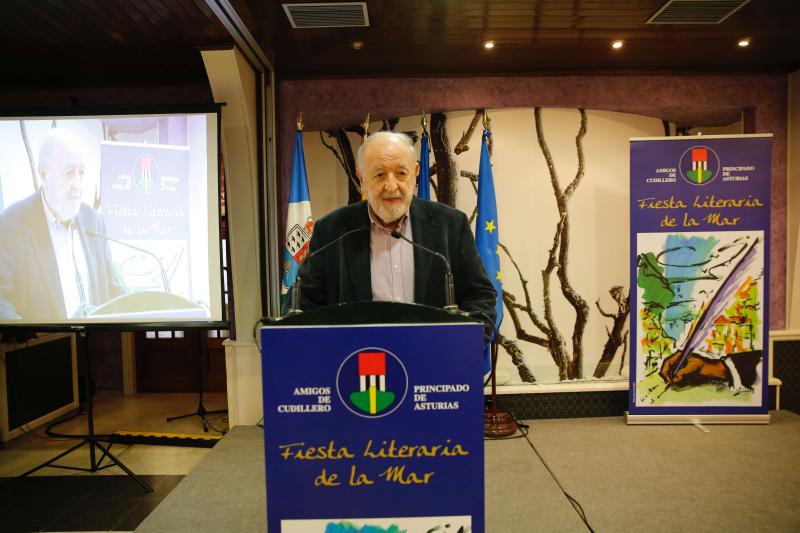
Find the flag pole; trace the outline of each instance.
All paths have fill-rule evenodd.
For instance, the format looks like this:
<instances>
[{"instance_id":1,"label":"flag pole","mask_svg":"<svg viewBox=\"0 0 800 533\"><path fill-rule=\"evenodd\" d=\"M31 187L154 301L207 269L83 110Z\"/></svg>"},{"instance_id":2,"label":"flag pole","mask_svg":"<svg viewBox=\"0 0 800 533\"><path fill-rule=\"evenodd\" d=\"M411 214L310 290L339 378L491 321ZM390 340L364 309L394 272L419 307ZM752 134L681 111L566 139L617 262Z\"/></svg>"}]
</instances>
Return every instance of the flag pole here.
<instances>
[{"instance_id":1,"label":"flag pole","mask_svg":"<svg viewBox=\"0 0 800 533\"><path fill-rule=\"evenodd\" d=\"M517 429L516 421L509 411L497 408L496 373L498 350L498 331L496 330L490 344L491 384L491 408L484 408L484 435L493 438L506 437L514 434ZM479 171L479 209L481 202L481 187L486 185L480 183L481 179L490 179L492 192L494 198L494 192L493 178L490 171L487 176L482 176ZM488 113L484 108L482 122L484 133L490 132L491 124ZM484 136L487 154L491 158L491 146L490 137ZM498 297L502 303L502 285L498 289ZM495 217L496 219L496 202L493 198ZM497 263L498 273L499 277L499 263ZM475 229L480 232L480 227ZM497 244L499 250L499 240ZM502 306L498 313L502 311Z\"/></svg>"},{"instance_id":2,"label":"flag pole","mask_svg":"<svg viewBox=\"0 0 800 533\"><path fill-rule=\"evenodd\" d=\"M307 172L303 147L303 112L299 111L296 118L296 128L291 174L289 197L287 202L285 240L283 255L283 271L281 283L281 308L286 298L290 298L290 302L292 306L291 314L296 314L299 310L299 298L301 291L302 280L298 275L300 266L308 252L314 224L311 208Z\"/></svg>"},{"instance_id":3,"label":"flag pole","mask_svg":"<svg viewBox=\"0 0 800 533\"><path fill-rule=\"evenodd\" d=\"M422 134L421 132L419 160L420 166L417 182L417 196L422 199L431 200L430 189L430 167L429 140L427 128L427 117L423 109L421 120Z\"/></svg>"}]
</instances>

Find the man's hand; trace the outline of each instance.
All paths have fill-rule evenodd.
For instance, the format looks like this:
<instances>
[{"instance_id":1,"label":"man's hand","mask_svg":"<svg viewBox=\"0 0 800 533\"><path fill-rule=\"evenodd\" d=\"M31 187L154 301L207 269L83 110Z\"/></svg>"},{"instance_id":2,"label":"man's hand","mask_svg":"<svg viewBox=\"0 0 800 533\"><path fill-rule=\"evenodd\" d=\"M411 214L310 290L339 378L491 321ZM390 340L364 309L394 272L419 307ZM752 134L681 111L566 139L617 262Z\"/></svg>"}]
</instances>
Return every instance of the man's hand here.
<instances>
[{"instance_id":1,"label":"man's hand","mask_svg":"<svg viewBox=\"0 0 800 533\"><path fill-rule=\"evenodd\" d=\"M681 384L685 378L689 377L691 381L699 382L718 381L726 381L728 378L728 371L725 365L722 361L710 359L699 355L691 354L689 355L681 368L672 377L673 369L681 359L682 352L678 351L663 361L660 373L663 380L669 384Z\"/></svg>"}]
</instances>

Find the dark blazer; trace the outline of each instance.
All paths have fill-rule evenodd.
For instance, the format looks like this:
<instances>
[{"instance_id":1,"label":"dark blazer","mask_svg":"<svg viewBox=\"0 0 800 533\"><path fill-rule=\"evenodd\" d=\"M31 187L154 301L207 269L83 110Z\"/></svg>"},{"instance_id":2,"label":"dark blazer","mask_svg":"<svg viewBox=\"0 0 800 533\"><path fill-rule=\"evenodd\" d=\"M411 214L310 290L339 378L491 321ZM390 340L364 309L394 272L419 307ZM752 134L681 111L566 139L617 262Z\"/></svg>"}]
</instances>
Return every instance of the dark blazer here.
<instances>
[{"instance_id":1,"label":"dark blazer","mask_svg":"<svg viewBox=\"0 0 800 533\"><path fill-rule=\"evenodd\" d=\"M29 322L45 323L53 319L67 319L57 262L51 242L40 191L12 205L0 216L0 319L9 320L22 318ZM100 305L123 292L113 274L110 252L104 239L87 234L87 229L100 234L105 234L102 218L97 212L86 204L82 204L75 220L79 237L85 254L89 276L89 303L95 306Z\"/></svg>"},{"instance_id":2,"label":"dark blazer","mask_svg":"<svg viewBox=\"0 0 800 533\"><path fill-rule=\"evenodd\" d=\"M335 210L315 223L309 250L309 255L348 231L364 227L364 231L353 233L309 260L301 267L302 285L301 308L305 310L320 306L351 302L372 300L370 261L370 221L366 200ZM468 220L464 213L443 204L415 198L411 201L410 216L414 241L444 255L450 264L454 277L456 300L459 307L490 325L494 325L496 293L478 254ZM414 291L416 303L437 307L445 306L445 268L442 262L423 250L414 247Z\"/></svg>"}]
</instances>

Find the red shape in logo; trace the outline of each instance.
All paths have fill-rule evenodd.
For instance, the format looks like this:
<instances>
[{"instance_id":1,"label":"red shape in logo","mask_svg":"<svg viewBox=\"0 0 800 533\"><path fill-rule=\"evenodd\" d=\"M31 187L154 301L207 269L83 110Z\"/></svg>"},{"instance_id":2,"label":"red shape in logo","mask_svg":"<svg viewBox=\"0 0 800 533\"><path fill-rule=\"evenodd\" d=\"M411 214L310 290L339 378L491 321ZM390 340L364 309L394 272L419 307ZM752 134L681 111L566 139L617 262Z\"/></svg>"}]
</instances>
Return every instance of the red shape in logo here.
<instances>
[{"instance_id":1,"label":"red shape in logo","mask_svg":"<svg viewBox=\"0 0 800 533\"><path fill-rule=\"evenodd\" d=\"M708 152L707 148L692 148L692 161L695 162L708 161Z\"/></svg>"},{"instance_id":2,"label":"red shape in logo","mask_svg":"<svg viewBox=\"0 0 800 533\"><path fill-rule=\"evenodd\" d=\"M359 375L365 376L372 375L386 375L386 367L385 352L360 352L358 361L359 371Z\"/></svg>"}]
</instances>

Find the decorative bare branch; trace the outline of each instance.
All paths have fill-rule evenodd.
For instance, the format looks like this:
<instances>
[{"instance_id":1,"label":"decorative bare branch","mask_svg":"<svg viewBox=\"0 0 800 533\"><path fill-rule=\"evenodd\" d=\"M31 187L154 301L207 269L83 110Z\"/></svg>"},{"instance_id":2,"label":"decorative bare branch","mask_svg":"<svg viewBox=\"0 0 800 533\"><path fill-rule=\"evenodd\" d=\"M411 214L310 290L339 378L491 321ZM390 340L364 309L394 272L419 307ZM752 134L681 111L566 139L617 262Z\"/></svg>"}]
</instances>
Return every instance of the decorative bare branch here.
<instances>
[{"instance_id":1,"label":"decorative bare branch","mask_svg":"<svg viewBox=\"0 0 800 533\"><path fill-rule=\"evenodd\" d=\"M569 253L569 218L567 203L579 184L584 174L584 156L582 142L586 132L587 120L585 109L579 109L581 120L580 128L576 136L576 145L578 164L576 175L570 184L562 191L553 160L543 134L541 108L537 107L534 112L538 142L549 170L551 185L553 189L560 217L554 243L548 263L547 279L543 279L547 293L545 297L546 313L549 306L549 274L555 267L562 294L575 310L576 316L572 334L572 354L567 369L567 378L572 379L582 378L582 360L583 356L582 341L589 310L587 303L574 289L570 283L567 270ZM557 248L558 254L557 262L553 256Z\"/></svg>"},{"instance_id":2,"label":"decorative bare branch","mask_svg":"<svg viewBox=\"0 0 800 533\"><path fill-rule=\"evenodd\" d=\"M477 109L467 130L463 134L461 140L459 141L454 149L454 153L457 155L469 150L469 143L477 125L483 116L484 110L480 109Z\"/></svg>"},{"instance_id":3,"label":"decorative bare branch","mask_svg":"<svg viewBox=\"0 0 800 533\"><path fill-rule=\"evenodd\" d=\"M533 374L525 363L523 354L516 342L499 334L496 338L499 345L503 347L510 356L513 364L516 366L521 380L526 383L535 383L536 380Z\"/></svg>"},{"instance_id":4,"label":"decorative bare branch","mask_svg":"<svg viewBox=\"0 0 800 533\"><path fill-rule=\"evenodd\" d=\"M516 335L517 339L532 343L549 349L549 342L547 338L542 337L538 337L529 333L525 330L517 313L517 311L526 311L525 307L516 302L515 296L507 291L503 291L503 301L515 327Z\"/></svg>"},{"instance_id":5,"label":"decorative bare branch","mask_svg":"<svg viewBox=\"0 0 800 533\"><path fill-rule=\"evenodd\" d=\"M623 370L625 362L625 358L627 350L628 342L628 335L629 331L627 329L623 334L623 348L620 361L620 365L618 373L620 375L622 375Z\"/></svg>"},{"instance_id":6,"label":"decorative bare branch","mask_svg":"<svg viewBox=\"0 0 800 533\"><path fill-rule=\"evenodd\" d=\"M446 124L447 118L445 113L433 113L431 116L431 125L430 138L435 160L437 182L438 186L436 192L438 201L454 208L456 198L457 186L455 164L450 154L450 147L446 129Z\"/></svg>"},{"instance_id":7,"label":"decorative bare branch","mask_svg":"<svg viewBox=\"0 0 800 533\"><path fill-rule=\"evenodd\" d=\"M576 136L576 149L578 160L578 166L575 177L565 190L564 193L564 197L565 201L571 197L584 175L585 164L585 160L582 142L587 130L587 116L584 108L580 108L581 122L579 130Z\"/></svg>"},{"instance_id":8,"label":"decorative bare branch","mask_svg":"<svg viewBox=\"0 0 800 533\"><path fill-rule=\"evenodd\" d=\"M472 172L462 170L460 173L461 176L469 179L475 193L477 194L478 190L477 183L478 179L478 175ZM472 212L469 218L469 222L471 225L476 217L478 208L477 209L477 203L475 207Z\"/></svg>"},{"instance_id":9,"label":"decorative bare branch","mask_svg":"<svg viewBox=\"0 0 800 533\"><path fill-rule=\"evenodd\" d=\"M384 119L382 122L382 126L380 131L393 131L399 121L399 117L391 117L393 118Z\"/></svg>"},{"instance_id":10,"label":"decorative bare branch","mask_svg":"<svg viewBox=\"0 0 800 533\"><path fill-rule=\"evenodd\" d=\"M477 193L478 174L470 171L462 170L459 175L466 178L470 181L473 186L475 193Z\"/></svg>"},{"instance_id":11,"label":"decorative bare branch","mask_svg":"<svg viewBox=\"0 0 800 533\"><path fill-rule=\"evenodd\" d=\"M540 331L546 335L549 335L549 328L538 316L533 310L532 301L528 287L529 281L524 277L518 264L506 246L502 243L498 243L501 248L512 263L520 280L525 298L525 305L523 306L520 304L516 303L516 299L512 296L512 300L519 309L525 312L533 323Z\"/></svg>"},{"instance_id":12,"label":"decorative bare branch","mask_svg":"<svg viewBox=\"0 0 800 533\"><path fill-rule=\"evenodd\" d=\"M559 369L559 377L562 381L569 378L569 373L568 369L570 361L567 356L565 342L557 326L554 321L552 313L552 305L550 295L550 277L557 264L556 256L564 225L565 218L563 215L557 224L552 246L549 251L547 265L542 271L543 300L544 306L544 316L549 332L549 347L552 358L556 363Z\"/></svg>"},{"instance_id":13,"label":"decorative bare branch","mask_svg":"<svg viewBox=\"0 0 800 533\"><path fill-rule=\"evenodd\" d=\"M629 307L628 294L624 290L622 286L613 286L609 292L617 306L616 312L610 313L603 310L598 299L595 303L600 313L604 316L613 320L613 325L610 331L606 328L608 338L605 345L600 359L594 371L593 375L596 379L604 377L620 345L623 345L623 359L624 357L624 350L627 345L627 334L623 332L629 313Z\"/></svg>"},{"instance_id":14,"label":"decorative bare branch","mask_svg":"<svg viewBox=\"0 0 800 533\"><path fill-rule=\"evenodd\" d=\"M339 150L337 151L332 147L326 144L320 131L320 137L324 145L333 152L339 162L344 169L349 179L348 196L348 203L352 204L361 200L361 195L360 186L356 177L356 163L352 148L347 133L349 131L356 131L361 127L352 127L350 128L326 131L329 137L336 139ZM360 131L364 131L362 127Z\"/></svg>"}]
</instances>

